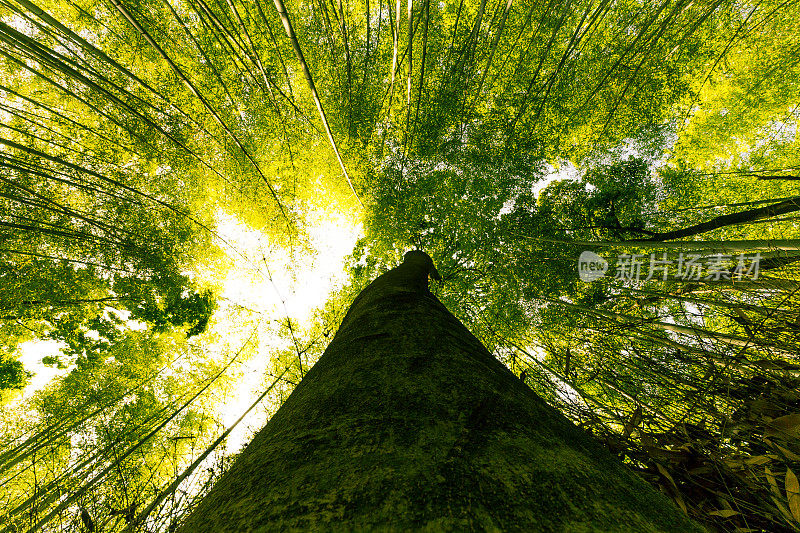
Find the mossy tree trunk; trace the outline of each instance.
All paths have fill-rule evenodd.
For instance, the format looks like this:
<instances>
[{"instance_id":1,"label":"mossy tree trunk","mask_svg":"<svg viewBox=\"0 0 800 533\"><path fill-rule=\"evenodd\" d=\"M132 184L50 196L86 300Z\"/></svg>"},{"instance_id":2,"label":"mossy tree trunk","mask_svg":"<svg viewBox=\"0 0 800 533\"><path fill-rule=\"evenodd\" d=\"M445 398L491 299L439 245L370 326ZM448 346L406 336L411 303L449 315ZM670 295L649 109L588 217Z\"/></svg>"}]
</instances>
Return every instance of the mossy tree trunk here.
<instances>
[{"instance_id":1,"label":"mossy tree trunk","mask_svg":"<svg viewBox=\"0 0 800 533\"><path fill-rule=\"evenodd\" d=\"M428 274L438 276L427 254L410 251L401 265L376 279L355 300L326 352L183 525L182 532L275 531L700 531L680 510L624 467L583 432L542 401L501 363L428 291Z\"/></svg>"}]
</instances>

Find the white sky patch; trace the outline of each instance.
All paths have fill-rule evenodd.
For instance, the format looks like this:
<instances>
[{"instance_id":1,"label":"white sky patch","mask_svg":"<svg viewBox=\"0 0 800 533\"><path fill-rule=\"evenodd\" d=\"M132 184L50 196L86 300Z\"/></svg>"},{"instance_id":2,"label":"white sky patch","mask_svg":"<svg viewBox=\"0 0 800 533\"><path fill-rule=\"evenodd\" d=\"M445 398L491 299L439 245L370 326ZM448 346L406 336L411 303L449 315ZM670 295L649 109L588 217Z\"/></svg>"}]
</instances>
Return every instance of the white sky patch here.
<instances>
[{"instance_id":1,"label":"white sky patch","mask_svg":"<svg viewBox=\"0 0 800 533\"><path fill-rule=\"evenodd\" d=\"M581 176L581 171L571 161L563 161L559 169L547 162L545 166L547 172L538 182L533 185L532 190L533 195L537 199L542 190L555 181L568 180L579 180ZM516 197L506 201L496 216L498 220L504 215L512 212L516 204ZM592 186L587 184L591 190Z\"/></svg>"},{"instance_id":2,"label":"white sky patch","mask_svg":"<svg viewBox=\"0 0 800 533\"><path fill-rule=\"evenodd\" d=\"M538 198L541 191L553 182L563 180L576 180L580 178L580 170L571 162L565 162L560 168L556 168L548 163L546 167L548 172L542 179L533 186L533 195Z\"/></svg>"},{"instance_id":3,"label":"white sky patch","mask_svg":"<svg viewBox=\"0 0 800 533\"><path fill-rule=\"evenodd\" d=\"M511 213L513 210L516 202L513 198L506 201L498 213L496 218L500 219L503 215Z\"/></svg>"},{"instance_id":4,"label":"white sky patch","mask_svg":"<svg viewBox=\"0 0 800 533\"><path fill-rule=\"evenodd\" d=\"M223 283L222 300L214 320L218 343L207 347L212 351L236 350L244 344L252 331L252 326L237 328L235 305L246 307L262 318L257 355L238 368L243 374L236 388L235 397L230 397L220 409L221 421L226 427L234 423L262 391L265 362L273 351L281 346L282 341L276 336L269 333L275 321L285 321L288 316L297 327L305 325L315 309L324 305L332 290L345 282L344 260L352 251L357 240L364 233L361 224L350 217L335 213L317 212L309 214L308 236L312 251L291 253L277 246L271 246L266 235L243 224L233 215L220 211L217 215L218 233L236 249L225 247L233 264ZM238 450L249 435L248 427L260 427L265 421L255 414L264 412L256 408L228 438L228 446L231 451Z\"/></svg>"},{"instance_id":5,"label":"white sky patch","mask_svg":"<svg viewBox=\"0 0 800 533\"><path fill-rule=\"evenodd\" d=\"M0 18L4 22L13 28L29 37L34 37L37 33L36 27L27 20L21 16L16 14Z\"/></svg>"},{"instance_id":6,"label":"white sky patch","mask_svg":"<svg viewBox=\"0 0 800 533\"><path fill-rule=\"evenodd\" d=\"M61 348L63 344L54 340L34 340L22 343L18 346L19 360L23 365L26 370L34 374L29 383L25 388L22 395L17 400L24 400L29 398L37 391L47 385L50 381L56 377L64 375L69 372L72 368L60 369L44 365L41 361L43 357L61 355Z\"/></svg>"},{"instance_id":7,"label":"white sky patch","mask_svg":"<svg viewBox=\"0 0 800 533\"><path fill-rule=\"evenodd\" d=\"M686 311L686 318L690 322L699 326L704 326L704 314L700 308L696 304L692 302L683 302L683 306Z\"/></svg>"},{"instance_id":8,"label":"white sky patch","mask_svg":"<svg viewBox=\"0 0 800 533\"><path fill-rule=\"evenodd\" d=\"M224 282L223 298L263 314L288 316L294 321L302 323L309 319L313 310L324 304L331 290L345 281L344 258L353 251L356 240L363 234L360 223L354 223L345 216L317 213L310 216L311 225L307 232L314 252L310 254L302 252L291 254L281 248L271 246L266 235L243 224L235 217L219 211L218 216L218 231L237 251L228 250L228 255L234 263Z\"/></svg>"}]
</instances>

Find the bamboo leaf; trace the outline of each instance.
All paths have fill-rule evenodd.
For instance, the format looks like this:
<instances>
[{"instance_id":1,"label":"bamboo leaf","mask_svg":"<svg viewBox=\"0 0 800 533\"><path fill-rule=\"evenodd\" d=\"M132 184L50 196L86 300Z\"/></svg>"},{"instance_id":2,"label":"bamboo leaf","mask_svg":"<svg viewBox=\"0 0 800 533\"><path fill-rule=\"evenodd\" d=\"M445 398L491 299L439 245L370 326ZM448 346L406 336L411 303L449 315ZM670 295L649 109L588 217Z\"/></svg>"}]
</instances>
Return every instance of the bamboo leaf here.
<instances>
[{"instance_id":1,"label":"bamboo leaf","mask_svg":"<svg viewBox=\"0 0 800 533\"><path fill-rule=\"evenodd\" d=\"M777 449L784 454L787 459L793 461L800 461L800 455L797 454L793 452L788 449L776 444L774 444Z\"/></svg>"},{"instance_id":2,"label":"bamboo leaf","mask_svg":"<svg viewBox=\"0 0 800 533\"><path fill-rule=\"evenodd\" d=\"M785 485L789 507L792 515L796 521L800 522L800 485L796 476L792 470L787 468L785 480Z\"/></svg>"},{"instance_id":3,"label":"bamboo leaf","mask_svg":"<svg viewBox=\"0 0 800 533\"><path fill-rule=\"evenodd\" d=\"M763 455L761 456L752 456L745 459L744 462L751 465L760 465L765 464L773 460L773 457Z\"/></svg>"},{"instance_id":4,"label":"bamboo leaf","mask_svg":"<svg viewBox=\"0 0 800 533\"><path fill-rule=\"evenodd\" d=\"M688 515L688 511L686 505L674 480L667 470L660 464L656 463L657 468L662 475L668 480L673 494L673 498L677 505Z\"/></svg>"},{"instance_id":5,"label":"bamboo leaf","mask_svg":"<svg viewBox=\"0 0 800 533\"><path fill-rule=\"evenodd\" d=\"M638 406L629 419L625 425L623 434L625 438L629 437L634 429L641 423L642 417L642 407Z\"/></svg>"},{"instance_id":6,"label":"bamboo leaf","mask_svg":"<svg viewBox=\"0 0 800 533\"><path fill-rule=\"evenodd\" d=\"M775 496L780 496L780 491L778 487L776 477L769 468L770 467L765 466L765 475L770 486L770 489Z\"/></svg>"},{"instance_id":7,"label":"bamboo leaf","mask_svg":"<svg viewBox=\"0 0 800 533\"><path fill-rule=\"evenodd\" d=\"M739 512L734 510L728 509L721 510L717 510L708 512L709 515L715 516L719 516L723 518L728 518L740 514Z\"/></svg>"},{"instance_id":8,"label":"bamboo leaf","mask_svg":"<svg viewBox=\"0 0 800 533\"><path fill-rule=\"evenodd\" d=\"M797 438L800 437L800 413L794 413L788 415L782 416L774 419L767 423L767 427L765 431L765 436L781 436L785 438L788 436Z\"/></svg>"},{"instance_id":9,"label":"bamboo leaf","mask_svg":"<svg viewBox=\"0 0 800 533\"><path fill-rule=\"evenodd\" d=\"M795 521L792 515L779 499L773 496L771 498L778 509L785 519L792 523Z\"/></svg>"}]
</instances>

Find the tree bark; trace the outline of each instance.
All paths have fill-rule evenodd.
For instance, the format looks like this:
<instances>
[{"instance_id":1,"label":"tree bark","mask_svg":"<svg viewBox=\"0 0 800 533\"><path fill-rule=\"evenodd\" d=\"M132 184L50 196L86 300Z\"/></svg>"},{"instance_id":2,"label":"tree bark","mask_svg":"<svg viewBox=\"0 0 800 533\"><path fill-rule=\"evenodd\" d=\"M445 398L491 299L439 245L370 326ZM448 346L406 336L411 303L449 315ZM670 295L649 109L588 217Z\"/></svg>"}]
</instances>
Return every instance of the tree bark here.
<instances>
[{"instance_id":1,"label":"tree bark","mask_svg":"<svg viewBox=\"0 0 800 533\"><path fill-rule=\"evenodd\" d=\"M677 508L628 470L585 433L544 402L486 350L483 346L428 290L428 275L439 277L429 257L421 252L409 252L402 264L377 278L355 299L329 347L283 405L182 525L181 532L277 531L702 531Z\"/></svg>"}]
</instances>

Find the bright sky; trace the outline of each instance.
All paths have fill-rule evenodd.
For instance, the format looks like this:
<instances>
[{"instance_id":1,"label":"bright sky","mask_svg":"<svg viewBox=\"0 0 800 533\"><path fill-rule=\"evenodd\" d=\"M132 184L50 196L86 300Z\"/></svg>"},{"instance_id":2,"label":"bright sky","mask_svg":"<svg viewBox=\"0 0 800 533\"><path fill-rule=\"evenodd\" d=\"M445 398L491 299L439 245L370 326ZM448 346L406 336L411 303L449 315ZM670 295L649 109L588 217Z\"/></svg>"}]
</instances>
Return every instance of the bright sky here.
<instances>
[{"instance_id":1,"label":"bright sky","mask_svg":"<svg viewBox=\"0 0 800 533\"><path fill-rule=\"evenodd\" d=\"M548 172L544 177L544 178L535 184L533 188L533 194L538 198L539 193L545 188L555 181L566 180L577 180L580 176L580 171L572 162L566 161L558 169L547 162L546 167Z\"/></svg>"},{"instance_id":2,"label":"bright sky","mask_svg":"<svg viewBox=\"0 0 800 533\"><path fill-rule=\"evenodd\" d=\"M217 217L217 231L236 251L224 246L233 265L222 282L219 307L214 317L208 341L200 338L209 353L221 353L227 359L245 343L253 329L236 324L235 304L254 310L253 317L262 316L266 320L291 318L294 324L305 325L314 309L324 304L332 289L345 282L344 258L351 253L356 241L362 234L361 224L352 222L355 217L331 213L316 212L310 216L308 230L312 253L304 253L291 257L281 248L271 245L264 234L245 225L234 216L219 210ZM236 397L222 408L222 421L226 426L234 422L249 406L260 391L265 359L276 346L275 339L264 338L261 334L258 356L252 358L243 369L245 378L239 382ZM59 342L38 340L20 344L21 362L34 376L18 401L29 397L57 376L67 373L70 369L61 370L45 366L41 362L42 357L59 354ZM234 450L245 436L245 426L237 429L230 437L229 447ZM251 425L260 425L263 421L247 419ZM293 272L301 275L301 279L295 279Z\"/></svg>"},{"instance_id":3,"label":"bright sky","mask_svg":"<svg viewBox=\"0 0 800 533\"><path fill-rule=\"evenodd\" d=\"M331 289L344 281L343 259L351 252L362 231L361 224L354 224L351 217L328 213L317 213L311 216L311 226L308 230L313 254L298 254L292 257L282 249L271 245L266 235L243 224L234 216L223 212L217 212L218 233L237 250L227 252L236 265L228 273L221 296L231 301L260 312L278 312L300 322L306 322L314 308L324 304ZM302 273L302 279L293 279L293 273ZM285 300L285 311L281 300ZM271 274L273 283L268 279Z\"/></svg>"},{"instance_id":4,"label":"bright sky","mask_svg":"<svg viewBox=\"0 0 800 533\"><path fill-rule=\"evenodd\" d=\"M353 222L354 217L331 213L317 212L310 217L309 237L313 254L303 253L292 257L283 249L271 246L267 236L241 223L235 216L222 212L217 212L218 233L237 250L229 250L228 255L235 262L224 281L220 307L215 316L217 341L208 348L212 351L227 352L227 358L246 342L252 331L251 327L237 328L233 320L226 319L226 315L235 316L235 306L239 305L255 311L252 316L260 316L265 320L284 320L288 316L294 324L306 325L314 309L324 305L331 291L345 282L344 258L352 252L356 241L362 234L361 224ZM223 425L229 426L246 410L261 390L265 363L271 352L278 347L277 339L261 338L257 354L242 367L244 375L237 385L235 398L229 399L221 410ZM228 439L229 449L236 450L247 437L248 427L257 428L264 424L263 417L255 416L251 413L246 422L234 431Z\"/></svg>"},{"instance_id":5,"label":"bright sky","mask_svg":"<svg viewBox=\"0 0 800 533\"><path fill-rule=\"evenodd\" d=\"M46 356L54 356L60 353L60 349L61 343L53 340L35 340L22 343L18 346L20 355L19 360L23 364L24 368L34 374L30 382L24 390L21 399L25 399L29 397L36 391L48 384L54 377L65 374L69 369L60 370L56 368L46 366L41 363L41 359Z\"/></svg>"}]
</instances>

